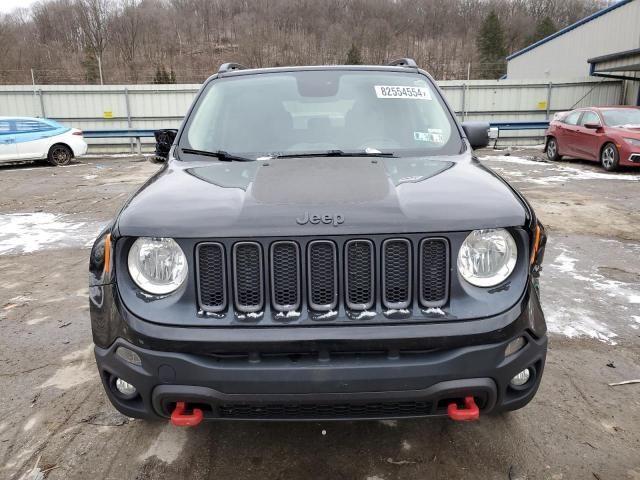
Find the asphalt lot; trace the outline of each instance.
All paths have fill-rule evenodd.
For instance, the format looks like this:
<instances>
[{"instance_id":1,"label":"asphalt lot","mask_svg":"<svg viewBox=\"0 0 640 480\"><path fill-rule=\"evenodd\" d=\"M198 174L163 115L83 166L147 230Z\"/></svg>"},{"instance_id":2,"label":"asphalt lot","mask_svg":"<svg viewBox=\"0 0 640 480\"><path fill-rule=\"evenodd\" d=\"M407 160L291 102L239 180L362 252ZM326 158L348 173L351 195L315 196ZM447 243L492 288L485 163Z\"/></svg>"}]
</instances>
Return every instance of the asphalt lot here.
<instances>
[{"instance_id":1,"label":"asphalt lot","mask_svg":"<svg viewBox=\"0 0 640 480\"><path fill-rule=\"evenodd\" d=\"M401 479L640 479L640 384L611 387L607 384L640 377L640 171L610 174L586 162L545 163L539 150L481 152L481 160L505 176L531 200L550 234L542 280L543 305L551 334L548 362L540 390L533 402L523 410L466 424L440 419L342 423L212 423L185 430L164 423L147 423L122 417L111 406L103 393L94 364L88 315L87 263L90 243L102 225L115 214L130 193L159 167L139 157L87 158L66 168L41 165L0 166L0 461L0 478L35 478L30 472L35 466L49 479L287 479L310 478L380 480Z\"/></svg>"}]
</instances>

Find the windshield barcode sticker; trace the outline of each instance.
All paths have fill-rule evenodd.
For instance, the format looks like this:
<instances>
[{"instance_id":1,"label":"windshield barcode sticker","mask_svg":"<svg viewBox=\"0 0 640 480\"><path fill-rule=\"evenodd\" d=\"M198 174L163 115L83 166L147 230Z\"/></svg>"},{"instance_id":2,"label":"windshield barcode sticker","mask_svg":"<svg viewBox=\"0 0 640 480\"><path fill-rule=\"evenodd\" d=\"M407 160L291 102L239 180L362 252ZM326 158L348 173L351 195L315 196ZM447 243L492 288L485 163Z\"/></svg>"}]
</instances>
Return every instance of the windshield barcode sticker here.
<instances>
[{"instance_id":1,"label":"windshield barcode sticker","mask_svg":"<svg viewBox=\"0 0 640 480\"><path fill-rule=\"evenodd\" d=\"M389 98L394 99L401 98L412 99L431 100L431 95L429 89L425 87L405 86L374 86L377 98Z\"/></svg>"}]
</instances>

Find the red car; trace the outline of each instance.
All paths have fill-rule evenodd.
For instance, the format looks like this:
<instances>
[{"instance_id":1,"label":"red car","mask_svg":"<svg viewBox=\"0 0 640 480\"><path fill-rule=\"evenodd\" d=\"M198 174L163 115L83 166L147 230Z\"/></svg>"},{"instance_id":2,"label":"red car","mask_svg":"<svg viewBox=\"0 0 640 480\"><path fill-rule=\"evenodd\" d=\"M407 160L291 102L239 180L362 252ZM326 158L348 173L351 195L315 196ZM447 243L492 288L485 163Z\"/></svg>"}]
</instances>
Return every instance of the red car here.
<instances>
[{"instance_id":1,"label":"red car","mask_svg":"<svg viewBox=\"0 0 640 480\"><path fill-rule=\"evenodd\" d=\"M620 166L633 166L640 167L640 107L635 107L613 106L615 107L595 107L578 109L558 115L551 122L546 134L546 142L545 151L549 160L555 161L560 160L562 156L572 157L600 162L604 169L608 171L614 171Z\"/></svg>"}]
</instances>

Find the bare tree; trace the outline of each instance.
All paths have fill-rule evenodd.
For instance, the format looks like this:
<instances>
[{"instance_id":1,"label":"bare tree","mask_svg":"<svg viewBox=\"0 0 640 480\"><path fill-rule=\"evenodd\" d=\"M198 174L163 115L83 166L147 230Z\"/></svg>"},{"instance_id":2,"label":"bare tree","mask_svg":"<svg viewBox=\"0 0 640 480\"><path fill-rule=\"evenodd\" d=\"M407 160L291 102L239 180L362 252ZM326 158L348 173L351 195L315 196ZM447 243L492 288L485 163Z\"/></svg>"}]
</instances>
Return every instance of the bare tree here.
<instances>
[{"instance_id":1,"label":"bare tree","mask_svg":"<svg viewBox=\"0 0 640 480\"><path fill-rule=\"evenodd\" d=\"M254 66L298 64L334 64L344 62L352 45L358 46L362 62L378 64L393 57L412 56L439 78L466 78L469 63L473 76L486 75L494 66L480 61L476 37L483 19L490 10L495 10L502 26L507 54L525 46L542 20L547 17L553 20L555 27L561 28L606 5L610 0L49 0L0 18L0 82L30 82L30 69L34 67L38 82L97 82L99 76L98 63L102 62L106 82L151 82L158 70L175 71L180 82L201 82L223 61L239 61Z\"/></svg>"},{"instance_id":2,"label":"bare tree","mask_svg":"<svg viewBox=\"0 0 640 480\"><path fill-rule=\"evenodd\" d=\"M110 18L113 14L115 9L115 3L110 0L76 0L75 7L75 12L77 16L82 33L82 41L85 51L84 66L87 71L89 80L95 77L95 68L94 58L97 62L98 66L101 66L108 39L111 33L108 27Z\"/></svg>"}]
</instances>

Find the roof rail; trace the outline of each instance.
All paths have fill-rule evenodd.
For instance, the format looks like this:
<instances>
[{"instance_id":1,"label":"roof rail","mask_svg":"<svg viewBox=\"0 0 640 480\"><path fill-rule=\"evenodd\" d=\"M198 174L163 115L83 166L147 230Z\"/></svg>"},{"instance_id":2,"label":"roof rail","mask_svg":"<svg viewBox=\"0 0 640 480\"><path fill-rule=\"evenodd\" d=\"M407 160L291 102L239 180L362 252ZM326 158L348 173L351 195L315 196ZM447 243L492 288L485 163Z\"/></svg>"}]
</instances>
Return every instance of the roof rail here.
<instances>
[{"instance_id":1,"label":"roof rail","mask_svg":"<svg viewBox=\"0 0 640 480\"><path fill-rule=\"evenodd\" d=\"M386 65L391 66L398 66L412 68L417 68L417 65L414 59L410 58L400 58L391 61Z\"/></svg>"},{"instance_id":2,"label":"roof rail","mask_svg":"<svg viewBox=\"0 0 640 480\"><path fill-rule=\"evenodd\" d=\"M231 71L238 70L247 69L247 67L243 65L236 63L224 63L219 67L218 72L219 74Z\"/></svg>"}]
</instances>

